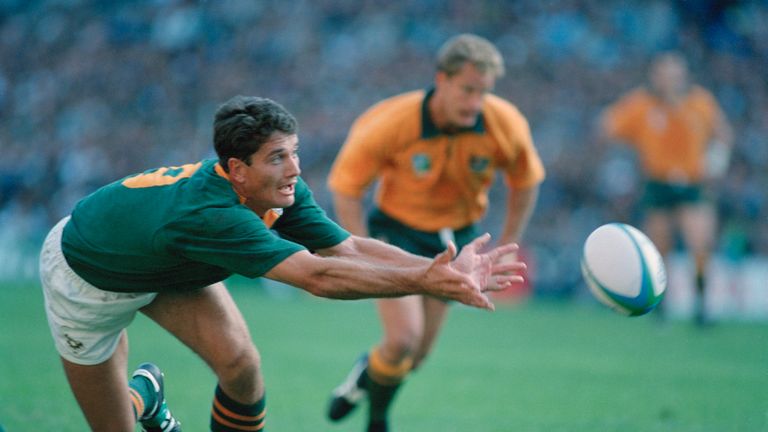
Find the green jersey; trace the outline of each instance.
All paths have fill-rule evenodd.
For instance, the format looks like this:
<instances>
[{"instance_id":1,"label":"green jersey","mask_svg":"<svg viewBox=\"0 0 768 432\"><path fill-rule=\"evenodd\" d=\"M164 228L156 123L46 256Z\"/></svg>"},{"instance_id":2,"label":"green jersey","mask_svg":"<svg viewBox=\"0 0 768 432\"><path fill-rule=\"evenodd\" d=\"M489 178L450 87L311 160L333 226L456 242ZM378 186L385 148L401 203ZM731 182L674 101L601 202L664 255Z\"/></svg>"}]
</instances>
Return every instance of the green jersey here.
<instances>
[{"instance_id":1,"label":"green jersey","mask_svg":"<svg viewBox=\"0 0 768 432\"><path fill-rule=\"evenodd\" d=\"M157 292L166 290L200 288L222 280L235 273L252 278L261 276L289 256L303 249L315 250L335 246L350 235L328 218L323 210L318 206L305 182L300 178L295 188L295 203L289 207L270 211L263 220L243 204L215 160L206 160L195 164L150 170L134 176L130 176L101 188L78 203L63 231L62 250L69 265L82 279L103 290L123 292Z\"/></svg>"}]
</instances>

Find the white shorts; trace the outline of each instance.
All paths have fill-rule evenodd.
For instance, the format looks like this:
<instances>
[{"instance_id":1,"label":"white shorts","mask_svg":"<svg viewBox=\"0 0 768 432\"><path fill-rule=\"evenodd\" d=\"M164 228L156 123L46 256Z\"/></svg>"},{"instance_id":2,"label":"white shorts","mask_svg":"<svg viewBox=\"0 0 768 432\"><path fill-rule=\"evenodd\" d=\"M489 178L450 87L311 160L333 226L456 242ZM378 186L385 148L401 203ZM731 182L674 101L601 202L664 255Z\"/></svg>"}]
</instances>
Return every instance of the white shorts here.
<instances>
[{"instance_id":1,"label":"white shorts","mask_svg":"<svg viewBox=\"0 0 768 432\"><path fill-rule=\"evenodd\" d=\"M40 276L44 294L46 314L55 345L60 355L65 359L76 364L87 365L99 364L109 359L116 349L125 328L129 326L138 310L153 301L158 293L119 293L102 290L91 285L76 274L69 266L63 255L61 247L62 231L70 217L66 217L53 228L45 239L40 256Z\"/></svg>"}]
</instances>

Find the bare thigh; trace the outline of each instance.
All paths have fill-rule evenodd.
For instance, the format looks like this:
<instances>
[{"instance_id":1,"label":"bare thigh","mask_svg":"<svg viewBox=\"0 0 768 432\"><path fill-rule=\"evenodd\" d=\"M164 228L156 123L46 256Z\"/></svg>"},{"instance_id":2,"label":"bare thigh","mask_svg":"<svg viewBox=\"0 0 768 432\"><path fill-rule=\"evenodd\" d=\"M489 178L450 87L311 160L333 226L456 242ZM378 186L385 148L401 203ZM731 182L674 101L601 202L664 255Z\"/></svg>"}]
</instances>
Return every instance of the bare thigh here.
<instances>
[{"instance_id":1,"label":"bare thigh","mask_svg":"<svg viewBox=\"0 0 768 432\"><path fill-rule=\"evenodd\" d=\"M672 212L665 210L649 209L645 215L644 230L647 235L656 246L661 254L666 257L672 249L674 242L674 216Z\"/></svg>"},{"instance_id":2,"label":"bare thigh","mask_svg":"<svg viewBox=\"0 0 768 432\"><path fill-rule=\"evenodd\" d=\"M128 390L128 384L126 375L128 346L126 333L123 332L116 350L110 358L104 362L96 365L81 365L73 363L62 358L64 369L71 388L92 430L98 432L134 432L135 421Z\"/></svg>"},{"instance_id":3,"label":"bare thigh","mask_svg":"<svg viewBox=\"0 0 768 432\"><path fill-rule=\"evenodd\" d=\"M716 219L715 208L705 202L700 204L684 206L680 208L678 215L683 239L686 247L693 257L695 265L696 274L706 274L708 265L715 241Z\"/></svg>"},{"instance_id":4,"label":"bare thigh","mask_svg":"<svg viewBox=\"0 0 768 432\"><path fill-rule=\"evenodd\" d=\"M192 291L162 293L150 304L140 310L179 339L201 357L213 370L219 379L219 383L229 396L245 404L255 403L264 393L260 370L260 360L243 317L223 283L218 283L208 287Z\"/></svg>"},{"instance_id":5,"label":"bare thigh","mask_svg":"<svg viewBox=\"0 0 768 432\"><path fill-rule=\"evenodd\" d=\"M714 208L708 204L685 205L679 209L678 216L679 223L683 239L685 245L697 259L703 259L707 257L714 246L714 241L716 226L716 217Z\"/></svg>"}]
</instances>

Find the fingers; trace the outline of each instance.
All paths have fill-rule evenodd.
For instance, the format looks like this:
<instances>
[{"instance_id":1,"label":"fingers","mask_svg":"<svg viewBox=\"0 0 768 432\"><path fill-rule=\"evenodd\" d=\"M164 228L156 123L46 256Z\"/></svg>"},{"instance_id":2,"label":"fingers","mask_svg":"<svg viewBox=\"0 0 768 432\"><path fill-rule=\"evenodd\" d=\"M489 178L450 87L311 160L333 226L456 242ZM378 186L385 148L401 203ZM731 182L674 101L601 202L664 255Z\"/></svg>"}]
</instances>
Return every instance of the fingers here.
<instances>
[{"instance_id":1,"label":"fingers","mask_svg":"<svg viewBox=\"0 0 768 432\"><path fill-rule=\"evenodd\" d=\"M447 246L446 250L437 255L434 260L436 264L446 264L451 262L456 255L457 250L455 245L453 241L450 241Z\"/></svg>"},{"instance_id":2,"label":"fingers","mask_svg":"<svg viewBox=\"0 0 768 432\"><path fill-rule=\"evenodd\" d=\"M483 288L483 292L489 292L501 291L511 287L512 285L519 284L524 282L524 277L519 275L498 275L492 277L491 281L488 285Z\"/></svg>"},{"instance_id":3,"label":"fingers","mask_svg":"<svg viewBox=\"0 0 768 432\"><path fill-rule=\"evenodd\" d=\"M487 253L494 261L500 257L511 254L515 256L519 249L519 245L516 243L508 243L497 247L496 247ZM471 248L475 251L481 250L489 241L491 237L490 233L486 233L480 236L479 236L461 249Z\"/></svg>"},{"instance_id":4,"label":"fingers","mask_svg":"<svg viewBox=\"0 0 768 432\"><path fill-rule=\"evenodd\" d=\"M469 247L476 251L481 249L485 244L487 244L491 237L490 233L486 233L482 235L477 237L464 247L465 248Z\"/></svg>"},{"instance_id":5,"label":"fingers","mask_svg":"<svg viewBox=\"0 0 768 432\"><path fill-rule=\"evenodd\" d=\"M495 306L483 291L483 287L476 284L472 282L467 282L469 283L463 285L469 290L470 299L469 297L470 302L462 302L468 305L490 311L495 311Z\"/></svg>"},{"instance_id":6,"label":"fingers","mask_svg":"<svg viewBox=\"0 0 768 432\"><path fill-rule=\"evenodd\" d=\"M453 296L452 299L460 302L468 306L469 306L490 311L495 311L495 306L487 296L482 292L486 290L479 290L466 285L463 287L465 291L463 295L459 296Z\"/></svg>"},{"instance_id":7,"label":"fingers","mask_svg":"<svg viewBox=\"0 0 768 432\"><path fill-rule=\"evenodd\" d=\"M491 272L493 275L511 272L515 272L522 271L527 269L527 265L524 262L516 261L514 262L494 264Z\"/></svg>"},{"instance_id":8,"label":"fingers","mask_svg":"<svg viewBox=\"0 0 768 432\"><path fill-rule=\"evenodd\" d=\"M477 292L472 297L470 302L463 302L466 304L477 308L484 309L490 311L495 311L495 306L485 294Z\"/></svg>"},{"instance_id":9,"label":"fingers","mask_svg":"<svg viewBox=\"0 0 768 432\"><path fill-rule=\"evenodd\" d=\"M461 292L454 292L450 297L455 300L469 306L490 311L495 311L495 306L483 291L485 291L471 279L465 278L463 282L460 285Z\"/></svg>"},{"instance_id":10,"label":"fingers","mask_svg":"<svg viewBox=\"0 0 768 432\"><path fill-rule=\"evenodd\" d=\"M519 249L519 245L516 243L509 243L502 245L495 248L488 253L492 258L495 262L499 258L511 254L516 254Z\"/></svg>"},{"instance_id":11,"label":"fingers","mask_svg":"<svg viewBox=\"0 0 768 432\"><path fill-rule=\"evenodd\" d=\"M483 297L486 299L486 303L483 307L483 309L487 310L492 312L495 311L495 306L487 297Z\"/></svg>"}]
</instances>

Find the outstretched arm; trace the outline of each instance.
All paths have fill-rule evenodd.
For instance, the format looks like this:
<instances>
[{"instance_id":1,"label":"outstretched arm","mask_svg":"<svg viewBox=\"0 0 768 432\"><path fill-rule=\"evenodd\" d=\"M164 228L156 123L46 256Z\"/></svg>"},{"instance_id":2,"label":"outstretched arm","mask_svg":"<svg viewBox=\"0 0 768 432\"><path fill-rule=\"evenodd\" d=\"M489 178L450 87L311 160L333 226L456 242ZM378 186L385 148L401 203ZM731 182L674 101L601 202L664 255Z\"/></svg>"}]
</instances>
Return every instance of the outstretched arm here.
<instances>
[{"instance_id":1,"label":"outstretched arm","mask_svg":"<svg viewBox=\"0 0 768 432\"><path fill-rule=\"evenodd\" d=\"M269 271L265 276L302 288L316 296L349 299L379 297L394 297L415 294L424 294L457 301L474 307L493 309L493 305L483 293L488 282L494 277L503 287L520 281L520 277L502 274L521 268L522 263L496 264L500 256L511 252L517 245L505 245L484 254L477 252L491 237L485 234L463 249L461 254L454 260L456 249L452 243L448 249L432 260L410 254L376 240L352 237L336 247L321 251L325 255L333 254L338 256L319 257L303 251L292 255ZM377 250L376 255L364 255L365 250ZM363 242L362 251L356 248L355 242ZM382 259L387 250L392 254L390 258Z\"/></svg>"}]
</instances>

